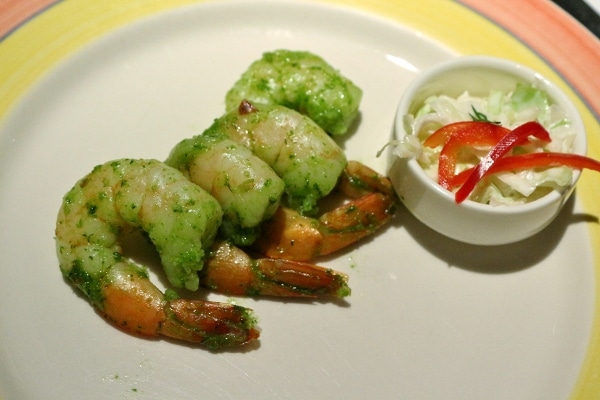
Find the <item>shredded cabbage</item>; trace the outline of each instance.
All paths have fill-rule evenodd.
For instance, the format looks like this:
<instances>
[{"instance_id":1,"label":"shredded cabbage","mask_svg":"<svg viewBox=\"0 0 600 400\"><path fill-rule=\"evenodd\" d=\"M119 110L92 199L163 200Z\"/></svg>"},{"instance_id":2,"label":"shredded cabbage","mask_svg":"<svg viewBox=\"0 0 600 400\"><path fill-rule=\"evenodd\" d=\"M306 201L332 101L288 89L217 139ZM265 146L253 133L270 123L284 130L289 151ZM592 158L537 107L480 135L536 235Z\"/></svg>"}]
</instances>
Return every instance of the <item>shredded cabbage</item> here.
<instances>
[{"instance_id":1,"label":"shredded cabbage","mask_svg":"<svg viewBox=\"0 0 600 400\"><path fill-rule=\"evenodd\" d=\"M483 115L490 121L511 129L530 121L537 121L549 132L552 141L541 148L537 146L528 148L524 146L515 149L515 152L525 153L535 151L571 152L575 134L564 110L552 103L546 92L534 85L518 83L512 92L491 91L487 97L477 97L465 92L456 99L445 95L433 96L425 100L424 104L414 115L408 114L403 117L403 123L407 136L391 143L394 155L403 158L415 158L427 174L437 182L439 153L442 147L430 148L422 146L423 141L441 127L456 122L474 120L474 112ZM572 169L565 167L554 167L538 171L531 170L499 173L486 180L487 184L478 186L469 199L483 203L495 205L503 204L508 205L525 203L538 198L555 189L560 190L568 186L572 179ZM474 166L490 149L475 149L471 158L464 160L457 165L457 172Z\"/></svg>"}]
</instances>

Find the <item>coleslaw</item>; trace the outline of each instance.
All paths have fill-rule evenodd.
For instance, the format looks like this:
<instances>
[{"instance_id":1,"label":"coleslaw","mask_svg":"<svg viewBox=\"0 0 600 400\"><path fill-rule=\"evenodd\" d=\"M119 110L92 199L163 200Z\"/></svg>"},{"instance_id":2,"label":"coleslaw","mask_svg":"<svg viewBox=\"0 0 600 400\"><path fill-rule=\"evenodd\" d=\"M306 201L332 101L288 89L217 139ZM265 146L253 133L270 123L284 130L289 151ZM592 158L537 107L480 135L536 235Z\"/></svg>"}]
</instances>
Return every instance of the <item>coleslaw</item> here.
<instances>
[{"instance_id":1,"label":"coleslaw","mask_svg":"<svg viewBox=\"0 0 600 400\"><path fill-rule=\"evenodd\" d=\"M532 121L536 121L546 129L552 140L543 143L534 138L512 150L512 154L524 154L538 152L571 153L576 133L573 129L565 111L551 101L547 93L535 85L518 83L511 92L491 91L487 96L478 97L465 92L456 98L445 95L437 95L428 98L416 113L403 116L403 123L407 136L390 143L393 147L393 155L403 158L415 158L426 173L437 182L440 153L443 146L428 147L423 145L426 139L443 127L460 121L484 121L499 125L510 130ZM571 185L573 178L573 169L567 166L553 166L545 168L534 168L512 171L504 171L488 176L478 184L468 199L485 204L496 205L510 205L527 203L541 197L554 190L562 191ZM490 146L475 146L462 147L456 158L456 174L474 167L489 152Z\"/></svg>"}]
</instances>

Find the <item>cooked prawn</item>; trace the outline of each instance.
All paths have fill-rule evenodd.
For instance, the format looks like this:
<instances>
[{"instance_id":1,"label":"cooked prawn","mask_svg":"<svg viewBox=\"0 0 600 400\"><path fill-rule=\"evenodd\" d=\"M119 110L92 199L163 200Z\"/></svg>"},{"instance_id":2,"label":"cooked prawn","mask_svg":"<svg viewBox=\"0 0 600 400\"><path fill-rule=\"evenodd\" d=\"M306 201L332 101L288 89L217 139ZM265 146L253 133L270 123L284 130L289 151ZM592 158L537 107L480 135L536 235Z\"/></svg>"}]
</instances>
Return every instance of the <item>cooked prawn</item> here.
<instances>
[{"instance_id":1,"label":"cooked prawn","mask_svg":"<svg viewBox=\"0 0 600 400\"><path fill-rule=\"evenodd\" d=\"M279 258L304 262L309 262L320 256L328 255L355 243L361 239L370 235L390 221L395 211L396 200L390 180L366 166L355 161L349 161L340 179L337 187L340 192L351 199L340 206L315 218L304 216L292 209L280 207L274 216L261 225L262 233L253 246L256 251L270 258Z\"/></svg>"},{"instance_id":2,"label":"cooked prawn","mask_svg":"<svg viewBox=\"0 0 600 400\"><path fill-rule=\"evenodd\" d=\"M56 228L56 244L60 268L65 278L87 295L94 307L108 320L118 327L131 333L149 336L165 336L198 343L211 348L243 344L259 337L252 311L235 305L195 300L175 299L171 292L166 296L150 281L146 269L124 258L119 241L119 235L129 227L142 229L157 248L168 279L173 286L196 290L199 285L198 271L202 268L207 249L212 243L222 218L221 208L216 200L202 189L185 178L181 172L158 161L122 159L109 162L96 167L66 194L58 214Z\"/></svg>"},{"instance_id":3,"label":"cooked prawn","mask_svg":"<svg viewBox=\"0 0 600 400\"><path fill-rule=\"evenodd\" d=\"M215 121L203 134L209 136L220 136L224 135L248 148L271 167L281 178L285 184L288 204L303 213L314 213L319 199L329 194L333 189L346 164L346 158L342 149L317 125L309 118L291 109L277 105L253 104L243 100L239 106Z\"/></svg>"},{"instance_id":4,"label":"cooked prawn","mask_svg":"<svg viewBox=\"0 0 600 400\"><path fill-rule=\"evenodd\" d=\"M259 232L259 224L273 215L279 205L285 186L280 177L263 161L252 153L248 148L231 140L224 136L214 135L200 135L182 141L174 147L165 163L182 171L190 180L210 193L220 204L224 213L223 222L220 229L223 236L242 246L252 244Z\"/></svg>"},{"instance_id":5,"label":"cooked prawn","mask_svg":"<svg viewBox=\"0 0 600 400\"><path fill-rule=\"evenodd\" d=\"M297 110L309 117L331 135L341 135L346 133L358 114L358 110L363 91L319 56L306 51L279 50L264 53L262 58L252 63L226 95L226 106L228 111L237 107L242 100L248 100L255 103L278 104Z\"/></svg>"}]
</instances>

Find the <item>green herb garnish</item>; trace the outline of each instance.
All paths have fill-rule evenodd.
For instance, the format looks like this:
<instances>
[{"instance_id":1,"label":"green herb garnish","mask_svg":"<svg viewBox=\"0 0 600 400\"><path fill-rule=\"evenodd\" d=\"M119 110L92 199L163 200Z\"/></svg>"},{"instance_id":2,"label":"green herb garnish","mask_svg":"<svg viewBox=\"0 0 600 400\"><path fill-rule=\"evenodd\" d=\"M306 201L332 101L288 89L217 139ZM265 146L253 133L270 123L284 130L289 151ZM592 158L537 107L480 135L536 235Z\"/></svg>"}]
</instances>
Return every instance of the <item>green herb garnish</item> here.
<instances>
[{"instance_id":1,"label":"green herb garnish","mask_svg":"<svg viewBox=\"0 0 600 400\"><path fill-rule=\"evenodd\" d=\"M479 112L474 106L471 106L473 113L471 114L472 113L469 114L473 121L477 121L484 122L492 123L497 125L501 125L499 121L490 121L487 116L483 113Z\"/></svg>"}]
</instances>

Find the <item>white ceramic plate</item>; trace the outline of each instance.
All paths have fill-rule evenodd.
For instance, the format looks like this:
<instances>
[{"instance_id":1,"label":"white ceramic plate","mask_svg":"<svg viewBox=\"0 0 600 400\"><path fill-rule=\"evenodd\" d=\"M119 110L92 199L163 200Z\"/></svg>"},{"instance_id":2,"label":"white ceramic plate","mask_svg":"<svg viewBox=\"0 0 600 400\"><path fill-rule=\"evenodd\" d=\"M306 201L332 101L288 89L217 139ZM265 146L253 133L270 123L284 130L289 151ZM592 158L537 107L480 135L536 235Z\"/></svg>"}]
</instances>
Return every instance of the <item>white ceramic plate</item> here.
<instances>
[{"instance_id":1,"label":"white ceramic plate","mask_svg":"<svg viewBox=\"0 0 600 400\"><path fill-rule=\"evenodd\" d=\"M166 158L170 148L180 140L200 132L224 111L224 94L250 62L275 48L307 49L323 56L365 90L360 127L342 144L350 157L385 171L385 160L375 156L389 138L396 104L405 85L424 67L457 55L453 50L411 29L357 11L309 3L253 1L210 3L178 8L136 21L99 38L56 65L19 100L0 127L0 261L2 268L0 299L0 392L5 399L74 399L258 398L555 399L568 397L578 376L588 343L594 305L593 264L587 228L578 222L579 204L572 201L555 223L536 237L516 245L488 248L471 247L448 240L428 230L401 208L393 224L379 235L321 264L349 273L353 296L341 303L235 298L236 303L253 308L260 317L261 344L233 351L212 352L163 340L143 340L117 331L96 315L89 304L61 278L54 251L53 234L55 217L63 194L96 164L122 157ZM228 301L233 299L209 293L205 298Z\"/></svg>"}]
</instances>

